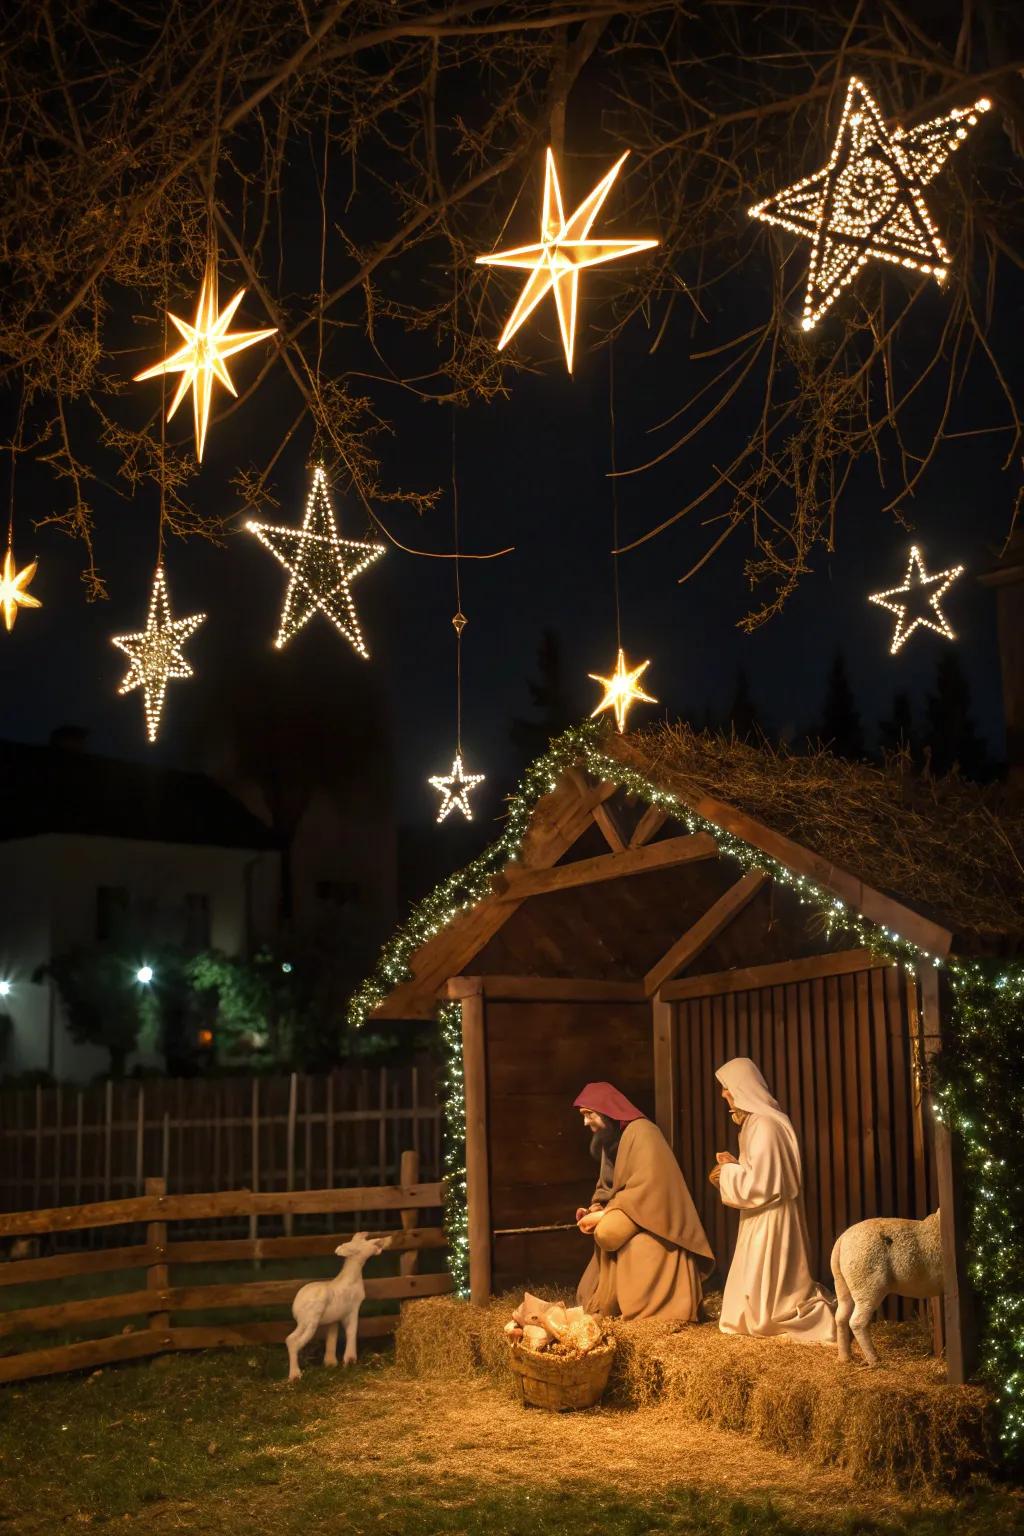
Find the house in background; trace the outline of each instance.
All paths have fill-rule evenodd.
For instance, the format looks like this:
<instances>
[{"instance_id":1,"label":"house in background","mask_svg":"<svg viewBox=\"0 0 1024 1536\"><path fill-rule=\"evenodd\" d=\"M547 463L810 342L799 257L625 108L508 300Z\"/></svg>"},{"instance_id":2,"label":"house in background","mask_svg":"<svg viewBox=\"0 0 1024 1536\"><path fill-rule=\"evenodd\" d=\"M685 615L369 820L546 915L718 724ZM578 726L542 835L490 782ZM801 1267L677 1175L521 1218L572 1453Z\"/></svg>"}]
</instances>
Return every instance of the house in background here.
<instances>
[{"instance_id":1,"label":"house in background","mask_svg":"<svg viewBox=\"0 0 1024 1536\"><path fill-rule=\"evenodd\" d=\"M43 1068L60 1080L85 1081L108 1067L108 1052L73 1041L64 1023L59 995L52 981L32 982L36 969L70 948L114 940L126 933L196 950L212 947L233 955L248 952L275 934L279 902L280 856L272 831L224 788L206 775L101 757L87 751L85 732L63 727L43 746L0 741L0 988L0 1014L9 1019L0 1038L0 1071L14 1074ZM147 963L140 946L138 965Z\"/></svg>"}]
</instances>

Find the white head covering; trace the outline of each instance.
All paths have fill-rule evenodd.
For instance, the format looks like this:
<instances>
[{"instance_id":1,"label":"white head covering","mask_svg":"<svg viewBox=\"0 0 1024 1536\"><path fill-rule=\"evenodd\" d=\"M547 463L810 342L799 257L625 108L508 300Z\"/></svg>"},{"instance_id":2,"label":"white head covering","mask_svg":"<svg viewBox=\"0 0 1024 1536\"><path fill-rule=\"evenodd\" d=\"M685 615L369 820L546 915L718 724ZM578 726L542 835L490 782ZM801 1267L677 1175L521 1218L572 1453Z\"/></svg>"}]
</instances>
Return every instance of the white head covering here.
<instances>
[{"instance_id":1,"label":"white head covering","mask_svg":"<svg viewBox=\"0 0 1024 1536\"><path fill-rule=\"evenodd\" d=\"M782 1110L770 1090L762 1073L753 1060L747 1057L737 1057L727 1062L716 1071L716 1078L732 1095L736 1108L746 1113L776 1120L785 1129L799 1157L795 1131L789 1118Z\"/></svg>"}]
</instances>

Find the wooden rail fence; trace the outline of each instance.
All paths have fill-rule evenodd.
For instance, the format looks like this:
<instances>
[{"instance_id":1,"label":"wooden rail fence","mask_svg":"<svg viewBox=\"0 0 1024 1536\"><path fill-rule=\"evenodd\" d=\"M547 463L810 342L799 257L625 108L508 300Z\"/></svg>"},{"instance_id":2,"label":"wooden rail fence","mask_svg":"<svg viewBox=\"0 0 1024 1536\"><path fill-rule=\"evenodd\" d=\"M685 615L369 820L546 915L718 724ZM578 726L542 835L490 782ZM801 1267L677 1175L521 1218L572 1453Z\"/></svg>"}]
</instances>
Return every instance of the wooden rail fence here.
<instances>
[{"instance_id":1,"label":"wooden rail fence","mask_svg":"<svg viewBox=\"0 0 1024 1536\"><path fill-rule=\"evenodd\" d=\"M443 1199L441 1182L419 1183L417 1152L402 1153L400 1182L393 1185L277 1192L239 1191L170 1195L162 1178L146 1179L144 1194L132 1198L0 1215L0 1239L145 1225L146 1242L18 1260L0 1266L0 1288L115 1272L144 1271L144 1287L4 1311L0 1296L0 1383L53 1374L179 1350L283 1341L295 1324L290 1320L187 1323L182 1314L286 1307L310 1276L221 1284L171 1284L172 1267L242 1260L303 1259L332 1255L342 1233L239 1239L175 1240L168 1235L168 1223L190 1223L238 1217L400 1213L401 1227L374 1231L390 1238L389 1250L400 1254L398 1275L365 1277L366 1299L393 1301L447 1293L454 1287L449 1273L418 1273L419 1253L447 1245L442 1227L415 1225L424 1211L439 1210ZM129 1318L142 1324L102 1336L5 1353L7 1339L23 1344L24 1334L76 1331ZM363 1317L359 1325L360 1337L379 1337L394 1331L396 1314Z\"/></svg>"}]
</instances>

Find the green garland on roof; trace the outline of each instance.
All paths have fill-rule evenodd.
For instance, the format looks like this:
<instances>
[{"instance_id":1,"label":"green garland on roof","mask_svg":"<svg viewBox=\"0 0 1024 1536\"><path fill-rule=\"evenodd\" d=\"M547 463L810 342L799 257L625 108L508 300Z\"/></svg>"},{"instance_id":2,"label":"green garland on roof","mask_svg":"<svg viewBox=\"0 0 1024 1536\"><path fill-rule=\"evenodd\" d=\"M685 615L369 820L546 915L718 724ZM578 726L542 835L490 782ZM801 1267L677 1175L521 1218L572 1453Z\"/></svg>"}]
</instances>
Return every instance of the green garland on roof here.
<instances>
[{"instance_id":1,"label":"green garland on roof","mask_svg":"<svg viewBox=\"0 0 1024 1536\"><path fill-rule=\"evenodd\" d=\"M982 1304L981 1370L995 1392L1001 1411L1001 1441L1008 1460L1024 1455L1024 1097L1024 965L957 961L948 966L954 998L953 1026L933 1064L936 1113L962 1140L969 1208L969 1274Z\"/></svg>"}]
</instances>

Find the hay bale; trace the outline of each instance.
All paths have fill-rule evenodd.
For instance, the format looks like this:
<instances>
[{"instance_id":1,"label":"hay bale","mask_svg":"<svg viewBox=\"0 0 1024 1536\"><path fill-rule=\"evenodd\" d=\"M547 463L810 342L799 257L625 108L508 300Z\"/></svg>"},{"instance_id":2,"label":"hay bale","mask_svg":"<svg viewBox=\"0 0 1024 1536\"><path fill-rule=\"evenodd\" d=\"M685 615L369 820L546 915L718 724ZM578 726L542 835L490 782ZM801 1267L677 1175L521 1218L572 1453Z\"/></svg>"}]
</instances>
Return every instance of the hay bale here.
<instances>
[{"instance_id":1,"label":"hay bale","mask_svg":"<svg viewBox=\"0 0 1024 1536\"><path fill-rule=\"evenodd\" d=\"M438 1380L463 1380L474 1376L480 1368L480 1309L457 1297L447 1295L419 1298L401 1304L399 1324L394 1335L396 1366L410 1375Z\"/></svg>"}]
</instances>

